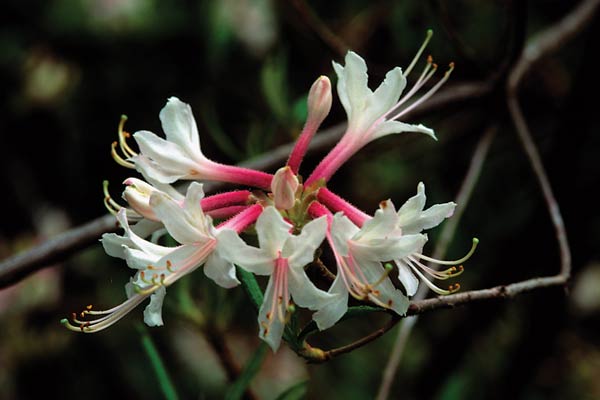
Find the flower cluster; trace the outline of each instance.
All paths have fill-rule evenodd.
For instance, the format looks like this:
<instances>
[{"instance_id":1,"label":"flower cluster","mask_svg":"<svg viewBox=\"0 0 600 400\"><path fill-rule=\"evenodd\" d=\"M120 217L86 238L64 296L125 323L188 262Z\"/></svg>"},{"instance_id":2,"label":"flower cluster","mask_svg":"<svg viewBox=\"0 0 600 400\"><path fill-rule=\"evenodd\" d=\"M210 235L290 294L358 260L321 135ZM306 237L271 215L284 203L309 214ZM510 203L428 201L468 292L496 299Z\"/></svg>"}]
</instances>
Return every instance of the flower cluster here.
<instances>
[{"instance_id":1,"label":"flower cluster","mask_svg":"<svg viewBox=\"0 0 600 400\"><path fill-rule=\"evenodd\" d=\"M190 106L172 96L159 114L165 138L148 131L138 131L132 136L140 150L135 152L126 141L130 135L123 130L124 117L119 127L119 140L112 145L112 155L119 164L138 171L145 179L128 178L123 195L129 206L124 208L111 198L105 185L105 204L116 216L124 234L104 234L102 244L109 255L121 258L136 272L126 287L127 300L114 308L99 311L90 306L63 322L69 329L82 332L97 332L110 326L148 298L143 320L150 326L164 325L161 311L166 288L184 276L202 267L206 276L225 289L239 285L235 266L257 275L269 276L258 318L259 336L275 350L279 347L285 326L297 306L315 311L313 318L320 330L330 328L347 312L349 297L387 309L401 315L406 314L410 296L415 295L420 280L441 295L458 290L457 284L445 290L435 285L430 279L447 279L462 272L461 263L472 254L474 247L465 258L451 262L435 260L421 253L428 237L422 232L436 226L453 214L455 204L450 202L425 209L425 187L419 182L416 195L408 200L397 210L390 200L382 201L372 217L356 208L327 188L327 183L344 162L369 142L386 135L404 132L420 132L435 138L434 132L425 126L408 124L397 120L429 97L446 81L452 66L440 81L411 103L406 104L431 78L437 67L429 57L426 67L412 88L402 95L414 62L404 72L398 67L390 71L376 91L369 90L366 63L357 53L349 52L345 58L345 65L333 64L337 77L337 92L348 118L348 127L342 138L304 182L298 172L310 141L329 112L332 104L331 84L327 77L319 77L309 91L307 121L285 165L272 174L213 162L202 153L197 126ZM244 189L205 196L201 181L220 181L242 185ZM331 278L329 289L318 289L305 272L312 267L324 269ZM335 275L323 264L317 251L323 244L328 244L336 264ZM179 180L192 180L184 196L170 185ZM248 245L241 236L250 230L258 235L258 247ZM167 233L179 244L172 247L160 245L157 238ZM443 271L428 267L424 262L454 265ZM393 269L397 272L399 287L389 278Z\"/></svg>"}]
</instances>

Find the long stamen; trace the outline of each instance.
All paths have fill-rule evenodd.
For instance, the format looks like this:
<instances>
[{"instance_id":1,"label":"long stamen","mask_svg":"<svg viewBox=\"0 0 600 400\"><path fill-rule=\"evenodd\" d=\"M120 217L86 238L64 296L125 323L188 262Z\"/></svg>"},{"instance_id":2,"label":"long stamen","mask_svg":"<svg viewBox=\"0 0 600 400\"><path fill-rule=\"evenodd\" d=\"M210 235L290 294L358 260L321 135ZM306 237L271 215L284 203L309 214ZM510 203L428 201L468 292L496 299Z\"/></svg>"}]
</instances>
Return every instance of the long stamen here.
<instances>
[{"instance_id":1,"label":"long stamen","mask_svg":"<svg viewBox=\"0 0 600 400\"><path fill-rule=\"evenodd\" d=\"M120 121L118 131L119 141L119 145L124 155L128 158L138 155L138 153L136 152L128 145L126 140L132 136L128 132L124 131L124 125L127 120L127 116L122 114Z\"/></svg>"},{"instance_id":2,"label":"long stamen","mask_svg":"<svg viewBox=\"0 0 600 400\"><path fill-rule=\"evenodd\" d=\"M441 265L458 265L463 263L469 259L474 253L479 242L479 238L472 238L472 246L468 253L463 257L457 260L448 261L435 259L431 257L426 256L422 254L415 253L413 255L421 259Z\"/></svg>"},{"instance_id":3,"label":"long stamen","mask_svg":"<svg viewBox=\"0 0 600 400\"><path fill-rule=\"evenodd\" d=\"M127 168L134 169L136 165L131 162L127 161L121 156L117 153L116 148L118 144L115 140L111 145L111 154L113 158L118 164ZM130 158L128 157L126 156L126 158Z\"/></svg>"},{"instance_id":4,"label":"long stamen","mask_svg":"<svg viewBox=\"0 0 600 400\"><path fill-rule=\"evenodd\" d=\"M394 112L398 111L400 107L414 96L431 78L436 72L438 67L437 64L433 63L433 58L429 55L427 59L427 64L419 78L415 83L411 89L398 101L398 103L383 116L386 117ZM389 118L390 121L397 117L392 117L394 118Z\"/></svg>"},{"instance_id":5,"label":"long stamen","mask_svg":"<svg viewBox=\"0 0 600 400\"><path fill-rule=\"evenodd\" d=\"M112 214L116 215L117 212L123 207L117 203L117 202L113 200L108 190L108 186L109 184L108 180L104 180L103 183L104 203L106 207Z\"/></svg>"},{"instance_id":6,"label":"long stamen","mask_svg":"<svg viewBox=\"0 0 600 400\"><path fill-rule=\"evenodd\" d=\"M430 40L433 35L433 30L429 29L426 34L426 38L408 67L406 69L403 76L407 77L410 73L416 64Z\"/></svg>"},{"instance_id":7,"label":"long stamen","mask_svg":"<svg viewBox=\"0 0 600 400\"><path fill-rule=\"evenodd\" d=\"M434 284L423 275L418 268L414 266L411 262L406 262L411 268L428 287L433 291L438 294L443 295L447 295L456 292L461 288L459 284L450 285L448 289L449 290L445 290L440 288Z\"/></svg>"},{"instance_id":8,"label":"long stamen","mask_svg":"<svg viewBox=\"0 0 600 400\"><path fill-rule=\"evenodd\" d=\"M420 98L408 107L393 117L392 120L399 118L405 114L409 112L430 98L434 93L438 91L441 86L447 81L455 66L453 62L449 64L449 68L444 75L442 79Z\"/></svg>"},{"instance_id":9,"label":"long stamen","mask_svg":"<svg viewBox=\"0 0 600 400\"><path fill-rule=\"evenodd\" d=\"M444 280L458 276L462 274L465 268L462 265L458 266L452 266L452 267L442 271L439 271L431 268L422 263L412 256L410 256L407 258L419 267L426 273L432 277L439 280Z\"/></svg>"}]
</instances>

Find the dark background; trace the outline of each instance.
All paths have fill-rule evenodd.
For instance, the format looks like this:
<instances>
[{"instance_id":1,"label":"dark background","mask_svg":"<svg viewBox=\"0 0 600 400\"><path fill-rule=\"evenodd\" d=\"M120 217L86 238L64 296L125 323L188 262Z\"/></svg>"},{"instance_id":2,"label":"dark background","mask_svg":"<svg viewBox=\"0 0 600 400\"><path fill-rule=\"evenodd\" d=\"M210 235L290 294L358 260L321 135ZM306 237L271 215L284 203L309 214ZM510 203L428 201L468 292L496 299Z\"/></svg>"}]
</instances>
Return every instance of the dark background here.
<instances>
[{"instance_id":1,"label":"dark background","mask_svg":"<svg viewBox=\"0 0 600 400\"><path fill-rule=\"evenodd\" d=\"M200 129L203 152L215 161L235 163L291 141L302 127L307 89L321 73L334 79L330 60L341 61L348 47L366 58L373 88L394 65L408 66L429 27L436 31L428 50L443 67L452 60L458 65L449 84L488 81L516 56L523 40L561 19L578 1L304 1L62 0L25 2L5 0L0 22L0 175L3 185L0 254L3 258L104 214L101 180L108 179L115 198L129 173L110 157L110 143L115 140L120 114L128 115L127 129L161 132L158 112L172 94L192 105ZM573 255L574 279L567 293L561 288L542 290L508 301L494 301L424 315L412 334L392 391L391 398L485 399L600 399L600 351L597 326L600 313L599 214L593 209L600 168L596 91L600 88L595 55L600 26L597 19L577 37L541 63L526 78L519 96L564 217ZM193 324L199 318L220 329L241 365L258 344L255 316L241 289L223 291L196 274L169 290L164 311L165 327L143 331L141 309L99 335L77 335L63 329L58 320L87 303L111 305L124 299L122 286L131 274L120 261L106 256L97 244L58 265L0 293L0 398L159 398L163 397L140 338L150 332L181 398L221 398L227 380L208 338ZM369 145L334 176L330 187L371 213L381 199L392 198L397 206L414 194L418 181L425 182L430 204L452 200L457 192L477 142L488 125L495 122L500 126L475 190L448 253L450 258L461 257L474 235L482 241L459 281L465 291L556 273L559 267L558 247L541 192L506 111L502 86L485 98L450 105L419 120L436 131L439 143L414 133L387 137ZM372 344L322 365L308 365L286 349L268 358L252 387L260 398L276 398L284 389L306 378L310 398L370 399L376 393L396 332L392 331ZM347 321L318 338L324 348L342 345L380 326L384 320L376 317ZM344 122L344 111L334 95L334 107L324 127ZM323 154L312 154L301 172L307 175ZM182 299L191 299L198 312L185 310ZM430 233L430 253L440 228Z\"/></svg>"}]
</instances>

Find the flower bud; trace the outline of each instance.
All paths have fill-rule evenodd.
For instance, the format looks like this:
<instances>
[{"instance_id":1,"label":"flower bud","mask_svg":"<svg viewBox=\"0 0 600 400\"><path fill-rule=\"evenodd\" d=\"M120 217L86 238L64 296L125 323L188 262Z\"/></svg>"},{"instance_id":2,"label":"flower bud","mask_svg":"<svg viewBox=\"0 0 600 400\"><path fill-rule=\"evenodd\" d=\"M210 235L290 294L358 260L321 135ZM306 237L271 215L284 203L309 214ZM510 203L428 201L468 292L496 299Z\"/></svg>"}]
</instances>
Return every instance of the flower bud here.
<instances>
[{"instance_id":1,"label":"flower bud","mask_svg":"<svg viewBox=\"0 0 600 400\"><path fill-rule=\"evenodd\" d=\"M329 78L325 76L321 76L312 84L308 97L308 116L306 124L317 127L321 124L330 111L332 103L331 84Z\"/></svg>"},{"instance_id":2,"label":"flower bud","mask_svg":"<svg viewBox=\"0 0 600 400\"><path fill-rule=\"evenodd\" d=\"M149 203L150 197L155 190L153 186L137 178L128 178L123 183L127 186L123 193L123 198L127 201L131 208L139 214L148 219L157 220L157 218Z\"/></svg>"},{"instance_id":3,"label":"flower bud","mask_svg":"<svg viewBox=\"0 0 600 400\"><path fill-rule=\"evenodd\" d=\"M298 179L289 166L287 166L279 169L275 174L272 180L271 186L271 190L273 194L274 203L276 208L282 210L286 210L292 208L295 202L295 195L299 185Z\"/></svg>"}]
</instances>

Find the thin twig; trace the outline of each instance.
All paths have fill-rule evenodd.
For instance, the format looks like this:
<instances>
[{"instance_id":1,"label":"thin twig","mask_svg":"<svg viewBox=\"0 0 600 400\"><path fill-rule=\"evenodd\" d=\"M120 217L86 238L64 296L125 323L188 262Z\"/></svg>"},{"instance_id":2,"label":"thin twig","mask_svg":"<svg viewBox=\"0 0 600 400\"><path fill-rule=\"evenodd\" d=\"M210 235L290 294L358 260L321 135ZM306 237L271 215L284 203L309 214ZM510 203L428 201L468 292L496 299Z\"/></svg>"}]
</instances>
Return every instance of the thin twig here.
<instances>
[{"instance_id":1,"label":"thin twig","mask_svg":"<svg viewBox=\"0 0 600 400\"><path fill-rule=\"evenodd\" d=\"M103 233L117 231L116 221L113 216L107 215L95 219L81 226L74 228L23 252L7 258L0 263L0 288L10 286L32 273L51 264L64 259L96 242ZM488 82L473 82L460 84L452 86L434 96L427 102L407 115L405 119L415 118L442 108L448 105L471 100L475 101L488 94L493 89ZM269 170L286 160L292 148L293 142L279 147L260 156L239 164L244 167L262 170ZM339 140L345 128L345 124L338 124L317 134L312 141L309 148L310 152L320 152L330 147ZM214 182L207 182L204 187L207 194L224 188L226 184Z\"/></svg>"},{"instance_id":2,"label":"thin twig","mask_svg":"<svg viewBox=\"0 0 600 400\"><path fill-rule=\"evenodd\" d=\"M453 218L449 219L445 224L433 254L433 258L442 259L453 237L479 177L489 149L498 129L496 124L489 127L482 136L478 143L474 152L468 169L456 198L457 205ZM409 336L419 316L406 317L402 322L389 359L384 370L381 382L376 399L379 400L384 400L388 398L390 389ZM425 298L430 289L425 285L421 285L417 293L413 298L413 302Z\"/></svg>"},{"instance_id":3,"label":"thin twig","mask_svg":"<svg viewBox=\"0 0 600 400\"><path fill-rule=\"evenodd\" d=\"M203 331L208 341L217 354L226 373L229 382L236 382L242 371L240 366L236 363L234 354L231 351L225 340L224 333L213 326L208 326ZM244 392L244 399L253 400L258 398L248 386Z\"/></svg>"}]
</instances>

